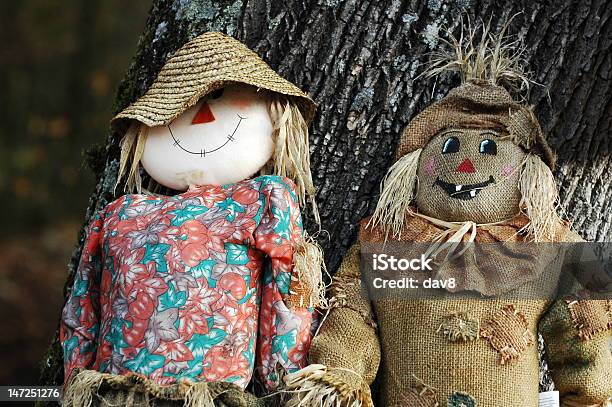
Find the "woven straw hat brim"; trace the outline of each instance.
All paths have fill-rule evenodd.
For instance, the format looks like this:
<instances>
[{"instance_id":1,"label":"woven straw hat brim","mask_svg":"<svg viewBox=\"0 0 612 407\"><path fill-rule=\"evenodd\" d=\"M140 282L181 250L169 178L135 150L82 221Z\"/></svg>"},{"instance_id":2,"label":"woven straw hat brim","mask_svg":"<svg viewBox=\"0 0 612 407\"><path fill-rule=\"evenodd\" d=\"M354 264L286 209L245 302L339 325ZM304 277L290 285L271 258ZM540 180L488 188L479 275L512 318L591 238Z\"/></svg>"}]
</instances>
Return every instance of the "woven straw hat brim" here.
<instances>
[{"instance_id":1,"label":"woven straw hat brim","mask_svg":"<svg viewBox=\"0 0 612 407\"><path fill-rule=\"evenodd\" d=\"M516 130L512 125L512 116L518 112L526 112L527 108L515 102L507 91L501 87L488 84L469 82L454 89L444 98L428 107L416 116L409 124L402 135L395 156L396 160L409 153L423 147L439 132L448 128L473 128L492 129L502 132L509 133L511 129ZM554 168L556 157L545 140L538 123L534 120L523 126L522 131L529 133L525 135L519 135L518 139L531 139L529 145L518 144L526 150L538 155L550 168Z\"/></svg>"},{"instance_id":2,"label":"woven straw hat brim","mask_svg":"<svg viewBox=\"0 0 612 407\"><path fill-rule=\"evenodd\" d=\"M196 103L207 94L219 88L232 84L240 83L288 96L295 101L308 124L314 118L316 104L302 91L296 86L282 77L269 67L257 54L235 39L219 32L207 32L197 37L183 46L168 60L147 92L140 98L118 114L112 119L111 124L115 125L123 119L133 119L141 122L150 127L169 124L173 120Z\"/></svg>"}]
</instances>

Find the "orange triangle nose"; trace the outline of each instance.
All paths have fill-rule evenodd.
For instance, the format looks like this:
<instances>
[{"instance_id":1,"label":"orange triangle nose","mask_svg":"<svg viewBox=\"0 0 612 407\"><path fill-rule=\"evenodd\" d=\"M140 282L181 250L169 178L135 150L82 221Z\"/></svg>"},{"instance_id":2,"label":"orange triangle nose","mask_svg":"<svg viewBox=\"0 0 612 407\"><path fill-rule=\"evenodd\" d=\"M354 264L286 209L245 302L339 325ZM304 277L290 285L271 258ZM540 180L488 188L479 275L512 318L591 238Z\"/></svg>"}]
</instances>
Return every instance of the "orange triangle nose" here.
<instances>
[{"instance_id":1,"label":"orange triangle nose","mask_svg":"<svg viewBox=\"0 0 612 407\"><path fill-rule=\"evenodd\" d=\"M205 101L204 101L201 106L191 123L192 124L208 123L213 121L216 119L215 118L207 102Z\"/></svg>"},{"instance_id":2,"label":"orange triangle nose","mask_svg":"<svg viewBox=\"0 0 612 407\"><path fill-rule=\"evenodd\" d=\"M473 164L469 158L467 158L457 167L456 171L458 172L467 173L472 173L476 172L476 169Z\"/></svg>"}]
</instances>

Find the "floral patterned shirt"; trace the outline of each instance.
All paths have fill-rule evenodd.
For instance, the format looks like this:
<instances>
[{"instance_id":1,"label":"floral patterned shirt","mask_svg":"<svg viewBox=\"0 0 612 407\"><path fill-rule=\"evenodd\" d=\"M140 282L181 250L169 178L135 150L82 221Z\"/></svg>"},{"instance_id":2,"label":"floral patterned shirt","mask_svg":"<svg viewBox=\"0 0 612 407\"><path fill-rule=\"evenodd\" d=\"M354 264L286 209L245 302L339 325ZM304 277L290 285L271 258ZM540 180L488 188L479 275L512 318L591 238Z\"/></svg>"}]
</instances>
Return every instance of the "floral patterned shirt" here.
<instances>
[{"instance_id":1,"label":"floral patterned shirt","mask_svg":"<svg viewBox=\"0 0 612 407\"><path fill-rule=\"evenodd\" d=\"M139 373L161 385L172 384L183 378L199 381L223 381L246 387L256 366L266 387L272 389L277 385L279 368L292 372L304 366L311 337L312 309L291 306L287 301L293 268L293 245L303 234L300 212L292 181L276 176L261 176L226 186L200 186L176 196L126 195L108 205L90 225L72 290L63 311L60 335L64 353L65 381L78 367L116 374ZM263 262L266 255L271 262Z\"/></svg>"}]
</instances>

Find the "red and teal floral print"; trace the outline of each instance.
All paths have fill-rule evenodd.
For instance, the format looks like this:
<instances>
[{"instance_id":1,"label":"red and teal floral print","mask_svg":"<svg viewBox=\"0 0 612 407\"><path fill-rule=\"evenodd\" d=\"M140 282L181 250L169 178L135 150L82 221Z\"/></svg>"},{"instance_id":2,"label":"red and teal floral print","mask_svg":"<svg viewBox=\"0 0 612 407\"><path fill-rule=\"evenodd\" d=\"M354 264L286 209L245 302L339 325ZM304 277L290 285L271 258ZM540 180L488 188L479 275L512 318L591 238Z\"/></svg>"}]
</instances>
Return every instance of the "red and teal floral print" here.
<instances>
[{"instance_id":1,"label":"red and teal floral print","mask_svg":"<svg viewBox=\"0 0 612 407\"><path fill-rule=\"evenodd\" d=\"M292 181L279 176L262 176L226 186L200 186L176 196L126 195L111 203L91 222L71 293L63 311L61 330L66 382L75 369L83 368L116 374L138 373L162 385L172 384L183 378L199 381L223 381L246 387L256 369L269 390L277 386L279 370L294 371L304 367L311 337L312 309L290 306L287 301L293 268L294 245L303 235L300 212Z\"/></svg>"}]
</instances>

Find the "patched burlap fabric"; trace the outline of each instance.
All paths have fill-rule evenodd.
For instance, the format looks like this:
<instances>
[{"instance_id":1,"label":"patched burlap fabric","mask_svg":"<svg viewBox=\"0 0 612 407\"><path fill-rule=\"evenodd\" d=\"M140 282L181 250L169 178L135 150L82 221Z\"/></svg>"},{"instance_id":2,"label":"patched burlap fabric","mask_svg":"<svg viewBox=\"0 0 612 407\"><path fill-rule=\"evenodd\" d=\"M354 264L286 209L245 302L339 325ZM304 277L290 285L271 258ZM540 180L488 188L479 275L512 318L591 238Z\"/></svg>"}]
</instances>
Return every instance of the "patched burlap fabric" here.
<instances>
[{"instance_id":1,"label":"patched burlap fabric","mask_svg":"<svg viewBox=\"0 0 612 407\"><path fill-rule=\"evenodd\" d=\"M486 281L487 276L505 285L505 298L479 300L471 298L445 299L424 297L407 300L379 300L372 302L379 326L382 352L382 368L379 373L382 385L380 405L389 406L399 404L404 397L422 384L434 390L440 405L451 405L453 395L458 392L479 406L513 407L538 406L539 363L538 352L533 340L537 332L537 321L548 305L546 300L527 300L521 295L511 295L508 290L532 291L537 290L539 298L551 297L557 283L548 278L546 282L540 281L541 270L532 270L517 283L510 279L497 280L494 273L484 273L472 264L466 269L452 271L453 275L464 280L458 284L479 292L493 286ZM528 221L520 216L504 224L480 227L475 241L479 243L503 242L509 239L519 240L518 230ZM422 218L412 216L406 221L400 242L432 242L443 230ZM448 317L460 315L464 322L455 326L468 326L472 322L480 327L478 336L465 335L465 339L457 332L448 333ZM364 244L385 242L382 228L367 228L368 218L362 221L359 240ZM502 311L510 305L515 312L507 313ZM482 276L474 286L472 276ZM508 273L520 273L522 268L516 268ZM488 329L487 338L482 336L483 328ZM512 267L513 261L505 261ZM443 332L446 325L447 333Z\"/></svg>"},{"instance_id":2,"label":"patched burlap fabric","mask_svg":"<svg viewBox=\"0 0 612 407\"><path fill-rule=\"evenodd\" d=\"M293 99L300 108L307 123L312 120L316 107L313 101L295 85L283 78L273 70L254 52L238 41L220 32L207 32L186 43L168 60L145 95L116 115L111 124L115 124L122 119L134 119L150 127L168 124L204 96L212 91L234 83L243 83L284 95Z\"/></svg>"},{"instance_id":3,"label":"patched burlap fabric","mask_svg":"<svg viewBox=\"0 0 612 407\"><path fill-rule=\"evenodd\" d=\"M496 130L503 134L508 134L527 151L538 155L549 167L554 168L556 157L546 142L538 122L530 109L515 102L505 88L482 81L472 80L456 88L452 89L446 97L428 107L413 118L401 137L396 154L396 160L424 146L436 134L440 131L449 128L479 128Z\"/></svg>"},{"instance_id":4,"label":"patched burlap fabric","mask_svg":"<svg viewBox=\"0 0 612 407\"><path fill-rule=\"evenodd\" d=\"M63 396L62 405L68 407L163 407L266 407L266 402L230 383L222 382L197 382L183 381L177 384L166 386L159 385L143 376L132 373L127 375L116 375L89 370L82 370L72 378L66 392Z\"/></svg>"},{"instance_id":5,"label":"patched burlap fabric","mask_svg":"<svg viewBox=\"0 0 612 407\"><path fill-rule=\"evenodd\" d=\"M541 273L534 272L518 284L506 287L509 291L505 296L493 299L451 298L380 299L372 302L379 337L369 323L352 308L368 309L362 297L354 297L349 306L334 310L322 325L321 332L314 340L309 362L324 364L329 367L338 366L360 373L366 382L372 382L374 374L378 374L379 398L374 404L381 406L433 406L538 407L539 357L535 339L541 325L553 367L552 372L556 384L564 397L570 394L583 405L601 405L612 392L612 356L607 344L610 339L610 330L600 330L589 339L582 339L571 317L568 300L560 299L551 307L551 301L558 286L554 278L543 278ZM477 242L521 237L515 233L527 220L518 218L505 224L479 227ZM439 227L418 218L402 231L402 240L432 241L439 232ZM339 276L357 276L360 272L358 251L360 246L355 245L345 259ZM362 224L360 238L361 246L384 239L381 230L367 229L367 218ZM587 319L601 325L604 309L600 304L583 312L592 314ZM561 224L557 236L562 241L580 241L579 237ZM475 269L465 269L464 274L481 274ZM380 365L371 362L378 360L378 345L382 356ZM537 292L530 300L527 294ZM355 379L347 378L356 387Z\"/></svg>"}]
</instances>

